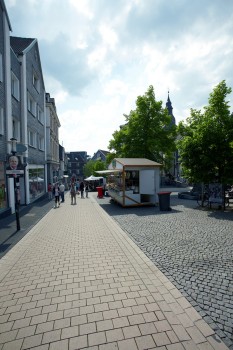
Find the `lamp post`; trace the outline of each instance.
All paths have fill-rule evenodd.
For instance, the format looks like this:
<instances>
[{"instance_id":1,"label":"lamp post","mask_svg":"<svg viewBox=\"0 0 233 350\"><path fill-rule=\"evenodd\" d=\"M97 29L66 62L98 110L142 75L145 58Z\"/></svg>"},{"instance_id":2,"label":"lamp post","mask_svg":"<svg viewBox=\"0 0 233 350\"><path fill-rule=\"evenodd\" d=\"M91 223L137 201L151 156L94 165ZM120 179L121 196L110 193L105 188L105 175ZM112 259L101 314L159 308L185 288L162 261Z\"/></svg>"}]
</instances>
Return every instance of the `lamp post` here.
<instances>
[{"instance_id":1,"label":"lamp post","mask_svg":"<svg viewBox=\"0 0 233 350\"><path fill-rule=\"evenodd\" d=\"M14 187L15 205L16 223L17 231L21 230L20 229L20 225L19 210L19 183L20 182L16 181L17 177L17 174L15 174L13 175L14 181ZM13 138L10 139L11 143L11 152L13 156L15 156L17 152L16 148L17 144L17 139Z\"/></svg>"}]
</instances>

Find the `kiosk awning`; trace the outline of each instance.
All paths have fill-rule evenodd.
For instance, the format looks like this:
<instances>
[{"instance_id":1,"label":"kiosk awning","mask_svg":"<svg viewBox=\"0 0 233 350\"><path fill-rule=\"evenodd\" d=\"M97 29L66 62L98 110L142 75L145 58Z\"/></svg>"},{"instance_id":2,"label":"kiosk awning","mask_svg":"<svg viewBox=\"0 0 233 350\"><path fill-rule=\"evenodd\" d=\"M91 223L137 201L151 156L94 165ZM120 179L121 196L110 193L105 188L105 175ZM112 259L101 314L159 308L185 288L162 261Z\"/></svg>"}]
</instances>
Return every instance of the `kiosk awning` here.
<instances>
[{"instance_id":1,"label":"kiosk awning","mask_svg":"<svg viewBox=\"0 0 233 350\"><path fill-rule=\"evenodd\" d=\"M121 172L124 170L122 169L112 169L108 170L96 171L96 173L102 174L117 173Z\"/></svg>"}]
</instances>

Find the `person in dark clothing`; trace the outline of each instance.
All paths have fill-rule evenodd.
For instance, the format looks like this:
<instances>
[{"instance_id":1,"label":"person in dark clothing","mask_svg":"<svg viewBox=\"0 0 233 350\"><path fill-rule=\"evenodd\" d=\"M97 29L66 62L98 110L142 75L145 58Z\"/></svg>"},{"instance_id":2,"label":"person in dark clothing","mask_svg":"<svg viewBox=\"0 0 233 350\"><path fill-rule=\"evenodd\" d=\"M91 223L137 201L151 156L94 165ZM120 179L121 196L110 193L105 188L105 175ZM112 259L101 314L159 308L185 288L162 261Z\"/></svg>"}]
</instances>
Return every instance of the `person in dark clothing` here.
<instances>
[{"instance_id":1,"label":"person in dark clothing","mask_svg":"<svg viewBox=\"0 0 233 350\"><path fill-rule=\"evenodd\" d=\"M88 198L88 195L89 187L87 182L85 185L85 190L86 198Z\"/></svg>"},{"instance_id":2,"label":"person in dark clothing","mask_svg":"<svg viewBox=\"0 0 233 350\"><path fill-rule=\"evenodd\" d=\"M80 184L80 186L81 198L84 198L84 185L83 180Z\"/></svg>"},{"instance_id":3,"label":"person in dark clothing","mask_svg":"<svg viewBox=\"0 0 233 350\"><path fill-rule=\"evenodd\" d=\"M55 204L54 208L58 208L60 205L60 196L58 184L55 184L54 189L53 187L53 192L55 200Z\"/></svg>"}]
</instances>

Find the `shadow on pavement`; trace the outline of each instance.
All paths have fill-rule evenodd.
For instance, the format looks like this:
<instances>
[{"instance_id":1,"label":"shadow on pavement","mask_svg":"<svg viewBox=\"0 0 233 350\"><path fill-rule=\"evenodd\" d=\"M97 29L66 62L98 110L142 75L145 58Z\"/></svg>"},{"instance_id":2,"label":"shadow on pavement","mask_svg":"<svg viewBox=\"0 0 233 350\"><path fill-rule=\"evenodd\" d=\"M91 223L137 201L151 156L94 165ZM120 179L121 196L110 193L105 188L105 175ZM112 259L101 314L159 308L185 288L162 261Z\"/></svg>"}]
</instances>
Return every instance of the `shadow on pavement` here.
<instances>
[{"instance_id":1,"label":"shadow on pavement","mask_svg":"<svg viewBox=\"0 0 233 350\"><path fill-rule=\"evenodd\" d=\"M17 231L16 226L16 219L15 214L10 215L0 220L0 258L2 258L14 245L18 243L33 226L53 207L53 201L48 200L47 196L43 196L35 202L30 204L27 206L20 206L20 226L21 230Z\"/></svg>"}]
</instances>

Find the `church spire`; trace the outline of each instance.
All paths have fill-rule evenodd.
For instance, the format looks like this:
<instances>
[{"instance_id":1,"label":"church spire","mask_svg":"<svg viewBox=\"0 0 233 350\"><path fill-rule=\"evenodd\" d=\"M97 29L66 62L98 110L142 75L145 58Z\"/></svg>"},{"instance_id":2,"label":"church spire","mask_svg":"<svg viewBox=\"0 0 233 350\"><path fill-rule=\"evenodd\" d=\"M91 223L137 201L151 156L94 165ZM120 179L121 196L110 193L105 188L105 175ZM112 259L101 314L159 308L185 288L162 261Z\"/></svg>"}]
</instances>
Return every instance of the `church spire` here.
<instances>
[{"instance_id":1,"label":"church spire","mask_svg":"<svg viewBox=\"0 0 233 350\"><path fill-rule=\"evenodd\" d=\"M175 125L176 123L175 117L174 117L173 113L173 109L171 101L170 102L169 89L168 91L168 96L166 104L167 109L170 116L172 117L171 124Z\"/></svg>"}]
</instances>

